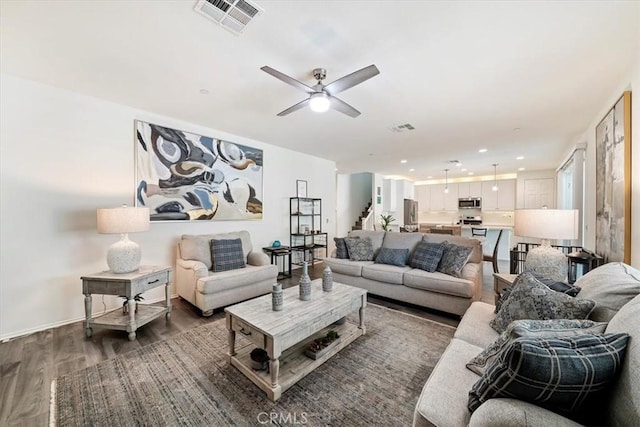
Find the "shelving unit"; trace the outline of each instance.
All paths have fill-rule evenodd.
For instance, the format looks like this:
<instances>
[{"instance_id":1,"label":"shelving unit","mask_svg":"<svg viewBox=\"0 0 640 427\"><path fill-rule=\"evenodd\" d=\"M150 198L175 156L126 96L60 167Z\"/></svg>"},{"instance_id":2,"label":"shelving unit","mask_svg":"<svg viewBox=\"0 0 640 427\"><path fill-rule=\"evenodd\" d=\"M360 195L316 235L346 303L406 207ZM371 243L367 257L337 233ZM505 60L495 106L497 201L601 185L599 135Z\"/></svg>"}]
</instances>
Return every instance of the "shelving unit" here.
<instances>
[{"instance_id":1,"label":"shelving unit","mask_svg":"<svg viewBox=\"0 0 640 427\"><path fill-rule=\"evenodd\" d=\"M328 234L322 232L322 200L318 198L310 198L292 197L290 200L290 246L292 253L292 263L300 265L305 261L312 264L327 256L327 244Z\"/></svg>"}]
</instances>

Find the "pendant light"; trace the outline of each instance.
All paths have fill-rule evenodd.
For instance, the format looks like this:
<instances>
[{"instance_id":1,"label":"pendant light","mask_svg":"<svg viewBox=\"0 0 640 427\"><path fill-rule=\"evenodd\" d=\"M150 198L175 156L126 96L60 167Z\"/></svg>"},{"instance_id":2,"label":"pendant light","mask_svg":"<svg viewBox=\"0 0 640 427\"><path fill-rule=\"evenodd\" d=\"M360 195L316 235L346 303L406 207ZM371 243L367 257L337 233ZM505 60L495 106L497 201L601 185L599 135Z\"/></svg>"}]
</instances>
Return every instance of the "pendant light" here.
<instances>
[{"instance_id":1,"label":"pendant light","mask_svg":"<svg viewBox=\"0 0 640 427\"><path fill-rule=\"evenodd\" d=\"M450 169L445 169L445 184L444 193L448 193L449 192L448 185L448 170Z\"/></svg>"},{"instance_id":2,"label":"pendant light","mask_svg":"<svg viewBox=\"0 0 640 427\"><path fill-rule=\"evenodd\" d=\"M494 184L492 187L492 191L498 191L497 176L497 168L498 164L494 164L492 165L494 168Z\"/></svg>"}]
</instances>

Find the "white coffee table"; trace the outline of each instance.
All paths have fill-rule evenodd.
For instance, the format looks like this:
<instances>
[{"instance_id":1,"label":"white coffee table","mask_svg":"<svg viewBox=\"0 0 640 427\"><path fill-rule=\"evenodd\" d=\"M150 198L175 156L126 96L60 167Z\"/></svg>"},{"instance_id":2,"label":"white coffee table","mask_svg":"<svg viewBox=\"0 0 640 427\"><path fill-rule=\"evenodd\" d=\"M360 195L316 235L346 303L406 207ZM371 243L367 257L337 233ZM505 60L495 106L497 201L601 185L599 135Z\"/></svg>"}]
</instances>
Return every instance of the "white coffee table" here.
<instances>
[{"instance_id":1,"label":"white coffee table","mask_svg":"<svg viewBox=\"0 0 640 427\"><path fill-rule=\"evenodd\" d=\"M366 332L364 322L366 302L366 290L334 282L332 292L322 292L321 280L314 280L312 284L312 300L300 301L298 286L283 290L284 307L282 311L273 311L270 294L225 308L226 323L229 334L229 362L265 392L272 401L279 399L282 393L349 344ZM335 330L340 336L340 341L327 353L315 360L306 356L303 351L311 341L325 335L330 330ZM256 371L251 368L250 352L257 347L265 349L270 358L269 371ZM347 321L341 325L332 324L351 313L359 309L359 325L355 325ZM241 334L252 343L236 349L236 333Z\"/></svg>"}]
</instances>

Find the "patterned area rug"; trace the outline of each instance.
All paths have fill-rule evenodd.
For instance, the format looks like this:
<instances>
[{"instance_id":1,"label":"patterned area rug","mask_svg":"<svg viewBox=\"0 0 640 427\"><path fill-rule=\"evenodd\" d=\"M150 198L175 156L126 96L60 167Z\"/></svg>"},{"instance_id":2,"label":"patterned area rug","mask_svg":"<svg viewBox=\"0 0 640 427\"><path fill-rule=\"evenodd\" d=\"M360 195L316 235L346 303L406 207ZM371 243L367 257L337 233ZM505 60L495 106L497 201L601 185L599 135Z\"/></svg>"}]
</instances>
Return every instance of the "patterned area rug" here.
<instances>
[{"instance_id":1,"label":"patterned area rug","mask_svg":"<svg viewBox=\"0 0 640 427\"><path fill-rule=\"evenodd\" d=\"M174 426L241 426L280 425L335 426L411 425L415 405L422 388L439 358L453 336L455 328L389 309L369 304L366 315L367 334L359 338L285 392L277 402L271 402L261 390L226 361L227 333L223 319L128 353L54 380L52 384L51 424L61 426ZM357 324L357 316L349 319ZM244 344L239 336L238 345Z\"/></svg>"}]
</instances>

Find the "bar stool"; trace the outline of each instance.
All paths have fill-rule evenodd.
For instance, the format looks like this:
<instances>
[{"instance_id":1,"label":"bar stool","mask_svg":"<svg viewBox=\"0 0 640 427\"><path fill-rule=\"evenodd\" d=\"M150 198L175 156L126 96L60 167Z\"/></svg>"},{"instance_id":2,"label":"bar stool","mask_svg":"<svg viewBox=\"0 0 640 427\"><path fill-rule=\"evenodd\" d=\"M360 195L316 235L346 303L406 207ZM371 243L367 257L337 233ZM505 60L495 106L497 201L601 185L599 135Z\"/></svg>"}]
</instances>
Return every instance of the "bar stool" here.
<instances>
[{"instance_id":1,"label":"bar stool","mask_svg":"<svg viewBox=\"0 0 640 427\"><path fill-rule=\"evenodd\" d=\"M492 263L494 273L499 273L497 260L497 256L499 245L500 240L502 236L504 230L500 229L497 240L493 250L493 254L491 255L487 254L483 254L483 261L490 262Z\"/></svg>"}]
</instances>

